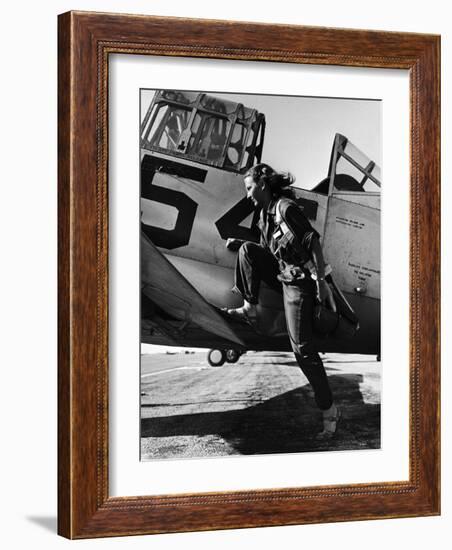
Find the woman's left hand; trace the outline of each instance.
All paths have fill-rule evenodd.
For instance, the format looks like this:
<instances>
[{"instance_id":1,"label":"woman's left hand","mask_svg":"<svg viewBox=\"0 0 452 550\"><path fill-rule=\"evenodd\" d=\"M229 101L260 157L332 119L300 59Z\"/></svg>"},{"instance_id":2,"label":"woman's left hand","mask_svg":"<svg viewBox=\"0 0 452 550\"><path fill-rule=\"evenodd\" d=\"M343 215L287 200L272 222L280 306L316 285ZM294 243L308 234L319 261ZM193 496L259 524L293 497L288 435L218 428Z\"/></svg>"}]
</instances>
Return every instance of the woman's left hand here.
<instances>
[{"instance_id":1,"label":"woman's left hand","mask_svg":"<svg viewBox=\"0 0 452 550\"><path fill-rule=\"evenodd\" d=\"M332 291L328 283L324 280L317 280L317 298L319 302L323 303L327 306L333 311L336 312L336 306Z\"/></svg>"}]
</instances>

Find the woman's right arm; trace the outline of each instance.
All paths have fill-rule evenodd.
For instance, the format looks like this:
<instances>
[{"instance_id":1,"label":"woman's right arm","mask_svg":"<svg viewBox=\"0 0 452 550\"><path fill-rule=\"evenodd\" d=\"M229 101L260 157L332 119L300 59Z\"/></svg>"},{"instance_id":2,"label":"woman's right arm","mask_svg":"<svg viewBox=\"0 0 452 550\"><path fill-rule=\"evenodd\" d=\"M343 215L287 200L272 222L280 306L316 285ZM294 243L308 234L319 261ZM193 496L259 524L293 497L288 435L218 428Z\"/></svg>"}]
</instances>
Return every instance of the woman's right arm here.
<instances>
[{"instance_id":1,"label":"woman's right arm","mask_svg":"<svg viewBox=\"0 0 452 550\"><path fill-rule=\"evenodd\" d=\"M317 297L320 302L324 302L329 306L332 311L336 311L336 306L331 289L325 279L325 264L322 249L318 238L314 237L312 242L311 253L312 259L316 269L316 275Z\"/></svg>"}]
</instances>

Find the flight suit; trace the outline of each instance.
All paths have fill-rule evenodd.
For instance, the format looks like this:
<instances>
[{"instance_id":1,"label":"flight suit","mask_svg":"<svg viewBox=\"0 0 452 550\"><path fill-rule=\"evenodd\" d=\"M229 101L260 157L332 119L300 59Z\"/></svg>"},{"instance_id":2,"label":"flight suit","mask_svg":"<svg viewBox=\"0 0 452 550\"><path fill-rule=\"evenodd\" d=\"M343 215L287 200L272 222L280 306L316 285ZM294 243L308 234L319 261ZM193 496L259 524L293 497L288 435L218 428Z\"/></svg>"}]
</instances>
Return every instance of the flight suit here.
<instances>
[{"instance_id":1,"label":"flight suit","mask_svg":"<svg viewBox=\"0 0 452 550\"><path fill-rule=\"evenodd\" d=\"M297 362L313 388L317 405L323 410L329 409L334 401L323 364L312 343L312 327L313 311L316 295L316 286L304 264L311 259L312 240L319 237L298 205L290 199L284 197L273 201L266 210L261 210L259 224L261 236L260 243L245 242L239 249L235 272L235 288L250 304L257 304L260 284L262 280L271 288L283 294L285 314L288 333Z\"/></svg>"}]
</instances>

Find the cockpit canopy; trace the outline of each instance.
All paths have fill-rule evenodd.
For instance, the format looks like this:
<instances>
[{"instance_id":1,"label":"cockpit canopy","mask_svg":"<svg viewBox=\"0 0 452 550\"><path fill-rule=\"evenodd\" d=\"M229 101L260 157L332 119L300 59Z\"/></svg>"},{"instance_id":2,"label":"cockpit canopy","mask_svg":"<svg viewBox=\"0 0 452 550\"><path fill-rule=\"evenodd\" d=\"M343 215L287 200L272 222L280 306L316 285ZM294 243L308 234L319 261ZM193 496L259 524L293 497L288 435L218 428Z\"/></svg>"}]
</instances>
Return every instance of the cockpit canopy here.
<instances>
[{"instance_id":1,"label":"cockpit canopy","mask_svg":"<svg viewBox=\"0 0 452 550\"><path fill-rule=\"evenodd\" d=\"M156 92L154 99L141 125L141 147L148 150L185 158L231 171L242 173L261 160L265 125L265 116L254 109L248 108L241 104L196 92L184 92L172 90L161 90Z\"/></svg>"},{"instance_id":2,"label":"cockpit canopy","mask_svg":"<svg viewBox=\"0 0 452 550\"><path fill-rule=\"evenodd\" d=\"M340 192L353 192L380 193L381 185L380 167L370 159L344 136L340 134L336 134L331 155L328 176L312 190L319 193L330 194Z\"/></svg>"}]
</instances>

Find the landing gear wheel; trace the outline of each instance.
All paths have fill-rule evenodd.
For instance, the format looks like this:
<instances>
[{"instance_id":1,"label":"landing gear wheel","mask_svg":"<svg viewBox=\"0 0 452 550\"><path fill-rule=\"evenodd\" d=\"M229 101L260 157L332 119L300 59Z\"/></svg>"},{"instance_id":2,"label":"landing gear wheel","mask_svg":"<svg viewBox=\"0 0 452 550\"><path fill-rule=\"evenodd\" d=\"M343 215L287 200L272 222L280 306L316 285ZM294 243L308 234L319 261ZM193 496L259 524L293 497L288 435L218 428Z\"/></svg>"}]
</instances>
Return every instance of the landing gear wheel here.
<instances>
[{"instance_id":1,"label":"landing gear wheel","mask_svg":"<svg viewBox=\"0 0 452 550\"><path fill-rule=\"evenodd\" d=\"M239 358L240 358L241 354L238 350L232 349L230 349L226 351L226 361L229 363L234 363L238 362Z\"/></svg>"},{"instance_id":2,"label":"landing gear wheel","mask_svg":"<svg viewBox=\"0 0 452 550\"><path fill-rule=\"evenodd\" d=\"M226 353L222 350L215 349L211 349L208 353L207 360L210 366L221 366L225 363L226 359Z\"/></svg>"}]
</instances>

